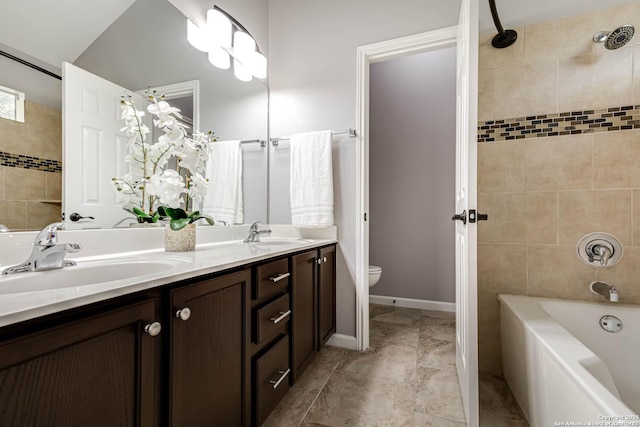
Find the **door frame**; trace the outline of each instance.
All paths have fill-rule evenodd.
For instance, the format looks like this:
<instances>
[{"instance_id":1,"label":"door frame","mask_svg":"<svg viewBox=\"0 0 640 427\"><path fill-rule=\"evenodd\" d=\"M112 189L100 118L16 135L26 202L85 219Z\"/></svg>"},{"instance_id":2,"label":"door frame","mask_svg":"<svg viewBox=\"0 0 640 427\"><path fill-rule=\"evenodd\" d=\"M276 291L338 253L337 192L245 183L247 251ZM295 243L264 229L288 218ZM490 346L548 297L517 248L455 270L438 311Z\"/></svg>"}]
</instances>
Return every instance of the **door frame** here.
<instances>
[{"instance_id":1,"label":"door frame","mask_svg":"<svg viewBox=\"0 0 640 427\"><path fill-rule=\"evenodd\" d=\"M168 101L172 99L179 98L191 95L193 99L193 122L192 131L199 130L200 120L200 88L199 81L198 79L165 85L147 88L151 90L155 90L159 95L164 95L166 100ZM144 96L147 89L140 89L135 92Z\"/></svg>"},{"instance_id":2,"label":"door frame","mask_svg":"<svg viewBox=\"0 0 640 427\"><path fill-rule=\"evenodd\" d=\"M453 47L456 47L457 37L457 25L427 32L357 47L357 122L358 135L356 159L356 253L356 333L357 349L364 352L369 346L369 292L368 277L369 255L369 225L368 221L369 205L369 113L370 65L377 62L381 62L404 56Z\"/></svg>"}]
</instances>

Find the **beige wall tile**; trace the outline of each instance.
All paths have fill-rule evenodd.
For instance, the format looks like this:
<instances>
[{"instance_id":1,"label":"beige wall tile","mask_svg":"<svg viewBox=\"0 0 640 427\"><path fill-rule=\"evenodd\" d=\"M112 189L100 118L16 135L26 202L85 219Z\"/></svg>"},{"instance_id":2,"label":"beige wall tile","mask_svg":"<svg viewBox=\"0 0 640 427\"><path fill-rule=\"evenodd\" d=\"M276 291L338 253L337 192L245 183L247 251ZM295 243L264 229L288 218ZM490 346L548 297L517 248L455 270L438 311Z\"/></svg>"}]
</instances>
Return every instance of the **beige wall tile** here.
<instances>
[{"instance_id":1,"label":"beige wall tile","mask_svg":"<svg viewBox=\"0 0 640 427\"><path fill-rule=\"evenodd\" d=\"M478 246L478 292L493 293L497 294L501 293L526 294L527 249L525 245L516 245L484 244L480 243Z\"/></svg>"},{"instance_id":2,"label":"beige wall tile","mask_svg":"<svg viewBox=\"0 0 640 427\"><path fill-rule=\"evenodd\" d=\"M17 168L7 168L5 171L5 198L11 200L43 200L46 196L46 172Z\"/></svg>"},{"instance_id":3,"label":"beige wall tile","mask_svg":"<svg viewBox=\"0 0 640 427\"><path fill-rule=\"evenodd\" d=\"M633 104L640 104L640 46L636 46L632 49L634 49L634 65L633 88ZM639 39L640 37L634 37Z\"/></svg>"},{"instance_id":4,"label":"beige wall tile","mask_svg":"<svg viewBox=\"0 0 640 427\"><path fill-rule=\"evenodd\" d=\"M602 190L598 191L586 191L560 192L558 196L559 202L559 243L576 245L580 238L589 233L599 231L613 234L625 245L631 245L631 190Z\"/></svg>"},{"instance_id":5,"label":"beige wall tile","mask_svg":"<svg viewBox=\"0 0 640 427\"><path fill-rule=\"evenodd\" d=\"M14 154L20 154L27 155L26 140L26 128L25 124L11 120L0 118L0 151L2 151Z\"/></svg>"},{"instance_id":6,"label":"beige wall tile","mask_svg":"<svg viewBox=\"0 0 640 427\"><path fill-rule=\"evenodd\" d=\"M499 307L498 297L498 293L478 292L478 317L479 351L479 369L485 372L489 372L495 375L502 375L501 345Z\"/></svg>"},{"instance_id":7,"label":"beige wall tile","mask_svg":"<svg viewBox=\"0 0 640 427\"><path fill-rule=\"evenodd\" d=\"M557 61L501 68L500 77L495 79L495 89L494 93L496 101L494 107L495 119L510 118L539 114L545 114L557 112L556 92L557 72Z\"/></svg>"},{"instance_id":8,"label":"beige wall tile","mask_svg":"<svg viewBox=\"0 0 640 427\"><path fill-rule=\"evenodd\" d=\"M491 45L491 41L497 32L484 33L479 36L479 69L483 70L523 64L524 62L524 28L514 28L518 33L518 37L515 43L507 48L499 49L495 48Z\"/></svg>"},{"instance_id":9,"label":"beige wall tile","mask_svg":"<svg viewBox=\"0 0 640 427\"><path fill-rule=\"evenodd\" d=\"M633 190L632 194L633 204L632 220L633 232L633 246L640 246L640 190Z\"/></svg>"},{"instance_id":10,"label":"beige wall tile","mask_svg":"<svg viewBox=\"0 0 640 427\"><path fill-rule=\"evenodd\" d=\"M26 140L27 138L27 151L29 155L42 158L57 160L61 160L62 148L61 112L33 102L27 102L25 106Z\"/></svg>"},{"instance_id":11,"label":"beige wall tile","mask_svg":"<svg viewBox=\"0 0 640 427\"><path fill-rule=\"evenodd\" d=\"M26 229L40 230L47 225L61 220L61 205L59 204L35 202L27 202Z\"/></svg>"},{"instance_id":12,"label":"beige wall tile","mask_svg":"<svg viewBox=\"0 0 640 427\"><path fill-rule=\"evenodd\" d=\"M20 201L14 201L0 200L0 224L3 224L11 230L22 230L26 229L26 202Z\"/></svg>"},{"instance_id":13,"label":"beige wall tile","mask_svg":"<svg viewBox=\"0 0 640 427\"><path fill-rule=\"evenodd\" d=\"M509 243L526 243L526 237L525 197L525 193L478 193L478 211L489 215L489 221L480 222L478 230L478 241L484 243L488 242Z\"/></svg>"},{"instance_id":14,"label":"beige wall tile","mask_svg":"<svg viewBox=\"0 0 640 427\"><path fill-rule=\"evenodd\" d=\"M8 169L8 167L2 166L0 166L0 200L4 200L5 199L4 194L4 173L5 169Z\"/></svg>"},{"instance_id":15,"label":"beige wall tile","mask_svg":"<svg viewBox=\"0 0 640 427\"><path fill-rule=\"evenodd\" d=\"M528 278L527 295L532 296L559 298L579 300L592 300L589 288L590 283L595 280L596 269L583 263L578 257L575 244L571 245L531 245L528 249Z\"/></svg>"},{"instance_id":16,"label":"beige wall tile","mask_svg":"<svg viewBox=\"0 0 640 427\"><path fill-rule=\"evenodd\" d=\"M548 62L556 60L561 57L562 48L562 44L558 43L559 38L558 35L563 28L559 21L546 21L525 26L525 38L524 42L525 48L525 63L532 63Z\"/></svg>"},{"instance_id":17,"label":"beige wall tile","mask_svg":"<svg viewBox=\"0 0 640 427\"><path fill-rule=\"evenodd\" d=\"M495 99L494 95L495 85L495 76L496 70L492 69L479 71L478 80L478 121L484 121L493 120L495 115L494 110Z\"/></svg>"},{"instance_id":18,"label":"beige wall tile","mask_svg":"<svg viewBox=\"0 0 640 427\"><path fill-rule=\"evenodd\" d=\"M640 138L640 131L636 131L608 132L594 134L594 141L593 148L594 156L593 160L594 164L594 188L640 188L640 144L637 143Z\"/></svg>"},{"instance_id":19,"label":"beige wall tile","mask_svg":"<svg viewBox=\"0 0 640 427\"><path fill-rule=\"evenodd\" d=\"M533 192L525 194L525 223L527 239L527 243L546 243L553 244L557 243L558 222L557 193L553 192L546 192L542 193Z\"/></svg>"},{"instance_id":20,"label":"beige wall tile","mask_svg":"<svg viewBox=\"0 0 640 427\"><path fill-rule=\"evenodd\" d=\"M625 247L623 256L619 263L611 267L605 268L597 268L596 275L597 279L617 288L619 292L619 299L621 303L632 304L640 304L640 248L634 247ZM603 301L603 298L596 296L597 301Z\"/></svg>"},{"instance_id":21,"label":"beige wall tile","mask_svg":"<svg viewBox=\"0 0 640 427\"><path fill-rule=\"evenodd\" d=\"M62 200L62 173L46 173L46 200Z\"/></svg>"},{"instance_id":22,"label":"beige wall tile","mask_svg":"<svg viewBox=\"0 0 640 427\"><path fill-rule=\"evenodd\" d=\"M524 142L518 141L510 141L508 142L500 142L484 143L478 144L478 192L505 192L520 191L524 190Z\"/></svg>"},{"instance_id":23,"label":"beige wall tile","mask_svg":"<svg viewBox=\"0 0 640 427\"><path fill-rule=\"evenodd\" d=\"M525 188L530 191L566 190L571 189L587 189L592 188L593 175L592 168L592 147L593 135L588 134L536 139L525 142Z\"/></svg>"},{"instance_id":24,"label":"beige wall tile","mask_svg":"<svg viewBox=\"0 0 640 427\"><path fill-rule=\"evenodd\" d=\"M581 110L631 104L633 99L632 93L633 81L633 49L619 49L615 51L607 51L600 53L591 53L559 60L558 101L559 112Z\"/></svg>"}]
</instances>

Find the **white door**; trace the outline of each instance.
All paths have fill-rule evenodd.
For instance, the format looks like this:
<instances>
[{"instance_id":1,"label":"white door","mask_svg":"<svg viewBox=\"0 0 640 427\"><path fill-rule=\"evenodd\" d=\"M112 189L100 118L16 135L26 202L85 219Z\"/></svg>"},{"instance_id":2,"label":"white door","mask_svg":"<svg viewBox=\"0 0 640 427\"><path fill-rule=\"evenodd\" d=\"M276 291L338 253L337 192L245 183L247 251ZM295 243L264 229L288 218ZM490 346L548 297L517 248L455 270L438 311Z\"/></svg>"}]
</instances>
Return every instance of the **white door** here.
<instances>
[{"instance_id":1,"label":"white door","mask_svg":"<svg viewBox=\"0 0 640 427\"><path fill-rule=\"evenodd\" d=\"M125 126L121 118L121 97L127 92L131 93L138 109L143 110L143 97L135 93L68 63L63 64L63 209L67 223L73 228L112 228L115 223L129 214L116 204L116 195L111 185L112 177L122 177L127 170L124 158L127 153L128 141L125 133L120 130ZM74 222L70 222L73 213L86 217L93 217Z\"/></svg>"},{"instance_id":2,"label":"white door","mask_svg":"<svg viewBox=\"0 0 640 427\"><path fill-rule=\"evenodd\" d=\"M466 221L456 220L456 365L468 427L476 427L479 423L478 381L478 364L477 355L478 345L477 322L477 225L475 215L471 216L470 211L476 212L477 194L477 99L478 53L478 0L462 0L457 39L457 75L456 154L456 214L466 213Z\"/></svg>"}]
</instances>

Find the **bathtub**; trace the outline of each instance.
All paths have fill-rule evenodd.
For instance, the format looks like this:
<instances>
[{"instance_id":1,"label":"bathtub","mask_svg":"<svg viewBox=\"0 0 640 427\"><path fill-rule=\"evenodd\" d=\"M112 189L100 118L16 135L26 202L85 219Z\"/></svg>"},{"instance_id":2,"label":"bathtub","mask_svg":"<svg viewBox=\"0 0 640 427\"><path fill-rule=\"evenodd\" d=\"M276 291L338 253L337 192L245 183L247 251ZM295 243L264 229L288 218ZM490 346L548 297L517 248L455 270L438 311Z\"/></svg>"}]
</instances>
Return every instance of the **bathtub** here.
<instances>
[{"instance_id":1,"label":"bathtub","mask_svg":"<svg viewBox=\"0 0 640 427\"><path fill-rule=\"evenodd\" d=\"M593 303L500 294L501 335L504 376L531 427L567 426L572 425L595 426L640 426L640 327L640 307L628 306L611 303ZM604 331L599 320L606 315L614 315L622 321L623 329L615 333Z\"/></svg>"}]
</instances>

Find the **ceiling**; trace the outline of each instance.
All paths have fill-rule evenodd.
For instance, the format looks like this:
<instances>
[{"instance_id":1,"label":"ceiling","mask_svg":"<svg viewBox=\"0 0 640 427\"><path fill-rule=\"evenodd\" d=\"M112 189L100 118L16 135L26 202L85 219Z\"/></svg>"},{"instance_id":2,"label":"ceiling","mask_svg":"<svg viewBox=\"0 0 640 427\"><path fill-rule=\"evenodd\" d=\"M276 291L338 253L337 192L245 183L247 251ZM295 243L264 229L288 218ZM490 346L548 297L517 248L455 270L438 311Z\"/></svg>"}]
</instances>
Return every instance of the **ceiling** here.
<instances>
[{"instance_id":1,"label":"ceiling","mask_svg":"<svg viewBox=\"0 0 640 427\"><path fill-rule=\"evenodd\" d=\"M0 9L0 14L3 18L0 28L0 40L5 45L60 68L62 61L72 62L136 0L3 0Z\"/></svg>"},{"instance_id":2,"label":"ceiling","mask_svg":"<svg viewBox=\"0 0 640 427\"><path fill-rule=\"evenodd\" d=\"M57 67L64 61L73 62L108 27L136 0L19 0L15 1L2 1L0 8L0 16L5 17L0 28L0 39L3 44ZM496 0L497 7L502 24L505 28L513 28L536 22L547 21L636 1L631 0ZM480 32L495 31L487 0L480 0ZM199 0L182 0L182 2L196 2Z\"/></svg>"}]
</instances>

